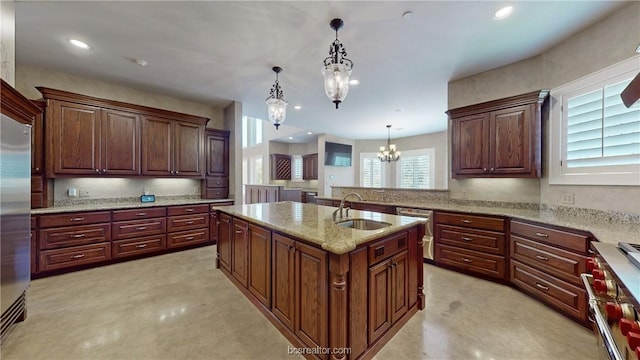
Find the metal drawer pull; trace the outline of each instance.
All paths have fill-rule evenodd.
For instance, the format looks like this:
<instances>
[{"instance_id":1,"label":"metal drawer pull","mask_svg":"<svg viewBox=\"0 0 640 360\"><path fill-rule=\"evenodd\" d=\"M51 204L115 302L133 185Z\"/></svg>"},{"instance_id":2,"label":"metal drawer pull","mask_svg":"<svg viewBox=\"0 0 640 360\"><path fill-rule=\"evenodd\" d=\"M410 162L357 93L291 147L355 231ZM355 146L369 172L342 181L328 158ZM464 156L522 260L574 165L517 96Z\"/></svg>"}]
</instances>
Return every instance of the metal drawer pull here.
<instances>
[{"instance_id":1,"label":"metal drawer pull","mask_svg":"<svg viewBox=\"0 0 640 360\"><path fill-rule=\"evenodd\" d=\"M72 238L82 238L86 236L85 234L75 234L70 236Z\"/></svg>"},{"instance_id":2,"label":"metal drawer pull","mask_svg":"<svg viewBox=\"0 0 640 360\"><path fill-rule=\"evenodd\" d=\"M71 218L70 221L82 221L86 219L83 217L78 217L76 218Z\"/></svg>"},{"instance_id":3,"label":"metal drawer pull","mask_svg":"<svg viewBox=\"0 0 640 360\"><path fill-rule=\"evenodd\" d=\"M140 244L135 246L137 247L135 248L144 248L148 245L146 244Z\"/></svg>"},{"instance_id":4,"label":"metal drawer pull","mask_svg":"<svg viewBox=\"0 0 640 360\"><path fill-rule=\"evenodd\" d=\"M194 221L190 221L186 222L187 225L191 225L194 224Z\"/></svg>"},{"instance_id":5,"label":"metal drawer pull","mask_svg":"<svg viewBox=\"0 0 640 360\"><path fill-rule=\"evenodd\" d=\"M79 254L71 256L72 259L77 259L82 258L86 255L84 254Z\"/></svg>"},{"instance_id":6,"label":"metal drawer pull","mask_svg":"<svg viewBox=\"0 0 640 360\"><path fill-rule=\"evenodd\" d=\"M186 238L184 239L188 241L195 239L194 238L194 236L190 236Z\"/></svg>"},{"instance_id":7,"label":"metal drawer pull","mask_svg":"<svg viewBox=\"0 0 640 360\"><path fill-rule=\"evenodd\" d=\"M544 233L536 232L535 235L541 237L548 238L549 236L549 235Z\"/></svg>"},{"instance_id":8,"label":"metal drawer pull","mask_svg":"<svg viewBox=\"0 0 640 360\"><path fill-rule=\"evenodd\" d=\"M191 208L187 208L189 209L185 209L185 212L192 212L195 210Z\"/></svg>"},{"instance_id":9,"label":"metal drawer pull","mask_svg":"<svg viewBox=\"0 0 640 360\"><path fill-rule=\"evenodd\" d=\"M472 221L467 219L464 219L460 221L462 221L462 222L467 224L472 223Z\"/></svg>"},{"instance_id":10,"label":"metal drawer pull","mask_svg":"<svg viewBox=\"0 0 640 360\"><path fill-rule=\"evenodd\" d=\"M538 283L536 283L536 286L541 289L545 290L549 290L549 287L542 285Z\"/></svg>"},{"instance_id":11,"label":"metal drawer pull","mask_svg":"<svg viewBox=\"0 0 640 360\"><path fill-rule=\"evenodd\" d=\"M236 230L235 233L238 234L242 234L242 231L240 230Z\"/></svg>"},{"instance_id":12,"label":"metal drawer pull","mask_svg":"<svg viewBox=\"0 0 640 360\"><path fill-rule=\"evenodd\" d=\"M464 262L470 263L473 261L467 258L462 258L463 263Z\"/></svg>"},{"instance_id":13,"label":"metal drawer pull","mask_svg":"<svg viewBox=\"0 0 640 360\"><path fill-rule=\"evenodd\" d=\"M145 216L146 214L146 212L139 212L141 213L136 213L136 216Z\"/></svg>"},{"instance_id":14,"label":"metal drawer pull","mask_svg":"<svg viewBox=\"0 0 640 360\"><path fill-rule=\"evenodd\" d=\"M141 231L146 229L148 227L144 226L141 226L143 227L137 227L136 230Z\"/></svg>"},{"instance_id":15,"label":"metal drawer pull","mask_svg":"<svg viewBox=\"0 0 640 360\"><path fill-rule=\"evenodd\" d=\"M535 256L535 257L540 260L547 261L549 260L549 258L544 256L538 255Z\"/></svg>"},{"instance_id":16,"label":"metal drawer pull","mask_svg":"<svg viewBox=\"0 0 640 360\"><path fill-rule=\"evenodd\" d=\"M462 240L467 241L471 241L474 239L467 237L462 237Z\"/></svg>"}]
</instances>

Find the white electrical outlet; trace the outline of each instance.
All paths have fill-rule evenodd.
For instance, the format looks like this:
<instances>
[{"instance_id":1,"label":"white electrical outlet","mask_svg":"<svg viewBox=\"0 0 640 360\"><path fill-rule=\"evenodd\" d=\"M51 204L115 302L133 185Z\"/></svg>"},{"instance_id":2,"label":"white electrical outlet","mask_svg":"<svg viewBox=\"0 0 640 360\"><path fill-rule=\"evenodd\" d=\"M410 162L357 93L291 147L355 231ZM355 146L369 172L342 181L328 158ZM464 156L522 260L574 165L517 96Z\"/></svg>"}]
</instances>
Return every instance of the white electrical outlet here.
<instances>
[{"instance_id":1,"label":"white electrical outlet","mask_svg":"<svg viewBox=\"0 0 640 360\"><path fill-rule=\"evenodd\" d=\"M89 190L83 189L79 189L79 196L82 197L89 197L90 195L90 194Z\"/></svg>"},{"instance_id":2,"label":"white electrical outlet","mask_svg":"<svg viewBox=\"0 0 640 360\"><path fill-rule=\"evenodd\" d=\"M574 193L563 193L561 197L561 203L564 204L574 204Z\"/></svg>"},{"instance_id":3,"label":"white electrical outlet","mask_svg":"<svg viewBox=\"0 0 640 360\"><path fill-rule=\"evenodd\" d=\"M68 196L71 197L77 197L78 195L78 193L77 188L73 187L72 187L68 189Z\"/></svg>"}]
</instances>

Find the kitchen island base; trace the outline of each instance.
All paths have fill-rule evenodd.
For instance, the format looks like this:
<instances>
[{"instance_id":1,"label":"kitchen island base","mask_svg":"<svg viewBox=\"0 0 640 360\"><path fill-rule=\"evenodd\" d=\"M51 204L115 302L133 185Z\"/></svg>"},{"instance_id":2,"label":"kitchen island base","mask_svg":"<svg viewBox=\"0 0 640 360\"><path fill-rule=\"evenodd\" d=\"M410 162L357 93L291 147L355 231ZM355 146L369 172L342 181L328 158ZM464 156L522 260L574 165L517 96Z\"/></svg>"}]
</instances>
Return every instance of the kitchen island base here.
<instances>
[{"instance_id":1,"label":"kitchen island base","mask_svg":"<svg viewBox=\"0 0 640 360\"><path fill-rule=\"evenodd\" d=\"M283 231L277 226L270 226L264 219L254 221L251 217L239 216L232 210L227 212L227 208L238 210L241 206L220 208L216 265L290 342L297 353L311 359L371 359L418 310L424 309L425 303L422 284L422 248L423 224L415 223L379 232L369 240L358 244L351 251L338 253L329 246L320 246L305 238ZM345 234L357 230L343 229ZM304 205L309 207L326 208L313 205Z\"/></svg>"}]
</instances>

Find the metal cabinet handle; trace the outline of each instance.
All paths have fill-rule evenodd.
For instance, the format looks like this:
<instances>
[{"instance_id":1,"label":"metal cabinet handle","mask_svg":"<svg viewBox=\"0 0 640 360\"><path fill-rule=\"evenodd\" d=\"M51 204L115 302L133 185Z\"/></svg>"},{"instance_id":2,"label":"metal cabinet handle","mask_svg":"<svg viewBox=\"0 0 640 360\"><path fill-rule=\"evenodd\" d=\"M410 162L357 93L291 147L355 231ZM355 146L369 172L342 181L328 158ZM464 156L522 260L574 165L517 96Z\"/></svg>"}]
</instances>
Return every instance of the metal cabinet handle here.
<instances>
[{"instance_id":1,"label":"metal cabinet handle","mask_svg":"<svg viewBox=\"0 0 640 360\"><path fill-rule=\"evenodd\" d=\"M139 212L141 213L136 213L136 216L145 216L146 214L146 212Z\"/></svg>"},{"instance_id":2,"label":"metal cabinet handle","mask_svg":"<svg viewBox=\"0 0 640 360\"><path fill-rule=\"evenodd\" d=\"M72 255L71 258L73 259L77 259L82 258L86 255L84 254L79 254L75 255Z\"/></svg>"},{"instance_id":3,"label":"metal cabinet handle","mask_svg":"<svg viewBox=\"0 0 640 360\"><path fill-rule=\"evenodd\" d=\"M483 168L483 171L486 172L487 172L487 168Z\"/></svg>"},{"instance_id":4,"label":"metal cabinet handle","mask_svg":"<svg viewBox=\"0 0 640 360\"><path fill-rule=\"evenodd\" d=\"M536 232L535 235L541 237L548 238L549 236L549 235L544 233Z\"/></svg>"},{"instance_id":5,"label":"metal cabinet handle","mask_svg":"<svg viewBox=\"0 0 640 360\"><path fill-rule=\"evenodd\" d=\"M196 211L192 208L187 208L189 209L185 209L185 212L192 212Z\"/></svg>"},{"instance_id":6,"label":"metal cabinet handle","mask_svg":"<svg viewBox=\"0 0 640 360\"><path fill-rule=\"evenodd\" d=\"M463 219L463 220L460 221L467 224L473 223L472 222L472 221L467 219Z\"/></svg>"},{"instance_id":7,"label":"metal cabinet handle","mask_svg":"<svg viewBox=\"0 0 640 360\"><path fill-rule=\"evenodd\" d=\"M190 237L185 238L185 240L189 241L194 239L194 237L192 236L188 236Z\"/></svg>"},{"instance_id":8,"label":"metal cabinet handle","mask_svg":"<svg viewBox=\"0 0 640 360\"><path fill-rule=\"evenodd\" d=\"M465 241L471 241L474 239L467 237L462 237L461 239Z\"/></svg>"},{"instance_id":9,"label":"metal cabinet handle","mask_svg":"<svg viewBox=\"0 0 640 360\"><path fill-rule=\"evenodd\" d=\"M544 256L539 255L535 255L536 258L540 260L547 261L549 260L549 258Z\"/></svg>"},{"instance_id":10,"label":"metal cabinet handle","mask_svg":"<svg viewBox=\"0 0 640 360\"><path fill-rule=\"evenodd\" d=\"M140 231L145 230L148 228L145 226L140 226L142 227L137 227L136 230Z\"/></svg>"},{"instance_id":11,"label":"metal cabinet handle","mask_svg":"<svg viewBox=\"0 0 640 360\"><path fill-rule=\"evenodd\" d=\"M86 236L85 234L75 234L70 236L72 238L82 238Z\"/></svg>"},{"instance_id":12,"label":"metal cabinet handle","mask_svg":"<svg viewBox=\"0 0 640 360\"><path fill-rule=\"evenodd\" d=\"M240 230L236 230L235 233L238 234L242 234L242 231Z\"/></svg>"},{"instance_id":13,"label":"metal cabinet handle","mask_svg":"<svg viewBox=\"0 0 640 360\"><path fill-rule=\"evenodd\" d=\"M191 225L194 224L194 221L190 221L186 222L187 225Z\"/></svg>"},{"instance_id":14,"label":"metal cabinet handle","mask_svg":"<svg viewBox=\"0 0 640 360\"><path fill-rule=\"evenodd\" d=\"M137 247L135 248L143 248L147 247L147 244L140 244L135 246Z\"/></svg>"},{"instance_id":15,"label":"metal cabinet handle","mask_svg":"<svg viewBox=\"0 0 640 360\"><path fill-rule=\"evenodd\" d=\"M106 169L102 169L102 173L106 173Z\"/></svg>"},{"instance_id":16,"label":"metal cabinet handle","mask_svg":"<svg viewBox=\"0 0 640 360\"><path fill-rule=\"evenodd\" d=\"M100 170L99 169L95 169L96 173L100 173Z\"/></svg>"},{"instance_id":17,"label":"metal cabinet handle","mask_svg":"<svg viewBox=\"0 0 640 360\"><path fill-rule=\"evenodd\" d=\"M462 258L462 261L467 263L471 263L473 261L467 258Z\"/></svg>"},{"instance_id":18,"label":"metal cabinet handle","mask_svg":"<svg viewBox=\"0 0 640 360\"><path fill-rule=\"evenodd\" d=\"M536 286L541 289L545 290L549 290L549 287L543 285L538 283L536 283Z\"/></svg>"},{"instance_id":19,"label":"metal cabinet handle","mask_svg":"<svg viewBox=\"0 0 640 360\"><path fill-rule=\"evenodd\" d=\"M490 172L493 172L494 170L494 168L492 168L491 167Z\"/></svg>"},{"instance_id":20,"label":"metal cabinet handle","mask_svg":"<svg viewBox=\"0 0 640 360\"><path fill-rule=\"evenodd\" d=\"M72 218L69 220L74 222L77 221L82 221L86 219L83 217L78 217L76 218Z\"/></svg>"}]
</instances>

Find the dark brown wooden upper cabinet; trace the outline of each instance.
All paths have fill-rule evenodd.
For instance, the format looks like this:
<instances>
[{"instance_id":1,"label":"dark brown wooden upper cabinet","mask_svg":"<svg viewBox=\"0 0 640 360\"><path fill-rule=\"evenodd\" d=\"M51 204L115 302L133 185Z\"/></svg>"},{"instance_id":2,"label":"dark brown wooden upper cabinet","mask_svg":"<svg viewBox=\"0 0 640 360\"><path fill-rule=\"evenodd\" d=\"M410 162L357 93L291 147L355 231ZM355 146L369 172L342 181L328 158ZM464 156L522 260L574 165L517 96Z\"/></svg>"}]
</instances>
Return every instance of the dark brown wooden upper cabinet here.
<instances>
[{"instance_id":1,"label":"dark brown wooden upper cabinet","mask_svg":"<svg viewBox=\"0 0 640 360\"><path fill-rule=\"evenodd\" d=\"M101 133L102 137L101 162L101 174L106 175L136 175L140 174L140 117L138 114L108 109L104 109L101 115L102 129Z\"/></svg>"},{"instance_id":2,"label":"dark brown wooden upper cabinet","mask_svg":"<svg viewBox=\"0 0 640 360\"><path fill-rule=\"evenodd\" d=\"M32 175L38 175L44 173L44 136L43 138L44 130L44 112L46 109L46 102L42 101L33 101L43 112L37 115L36 115L32 126L31 149L31 171Z\"/></svg>"},{"instance_id":3,"label":"dark brown wooden upper cabinet","mask_svg":"<svg viewBox=\"0 0 640 360\"><path fill-rule=\"evenodd\" d=\"M303 180L318 180L318 153L302 155L303 161Z\"/></svg>"},{"instance_id":4,"label":"dark brown wooden upper cabinet","mask_svg":"<svg viewBox=\"0 0 640 360\"><path fill-rule=\"evenodd\" d=\"M292 174L292 156L285 154L271 154L271 180L291 180Z\"/></svg>"},{"instance_id":5,"label":"dark brown wooden upper cabinet","mask_svg":"<svg viewBox=\"0 0 640 360\"><path fill-rule=\"evenodd\" d=\"M205 158L204 147L204 126L192 123L179 121L174 121L175 140L174 151L175 149L174 162L174 175L181 177L204 177Z\"/></svg>"},{"instance_id":6,"label":"dark brown wooden upper cabinet","mask_svg":"<svg viewBox=\"0 0 640 360\"><path fill-rule=\"evenodd\" d=\"M541 177L541 131L542 117L547 116L548 108L545 103L549 90L542 90L446 111L451 121L452 145L452 178L481 177Z\"/></svg>"},{"instance_id":7,"label":"dark brown wooden upper cabinet","mask_svg":"<svg viewBox=\"0 0 640 360\"><path fill-rule=\"evenodd\" d=\"M206 176L229 176L229 138L230 134L229 131L206 129Z\"/></svg>"}]
</instances>

